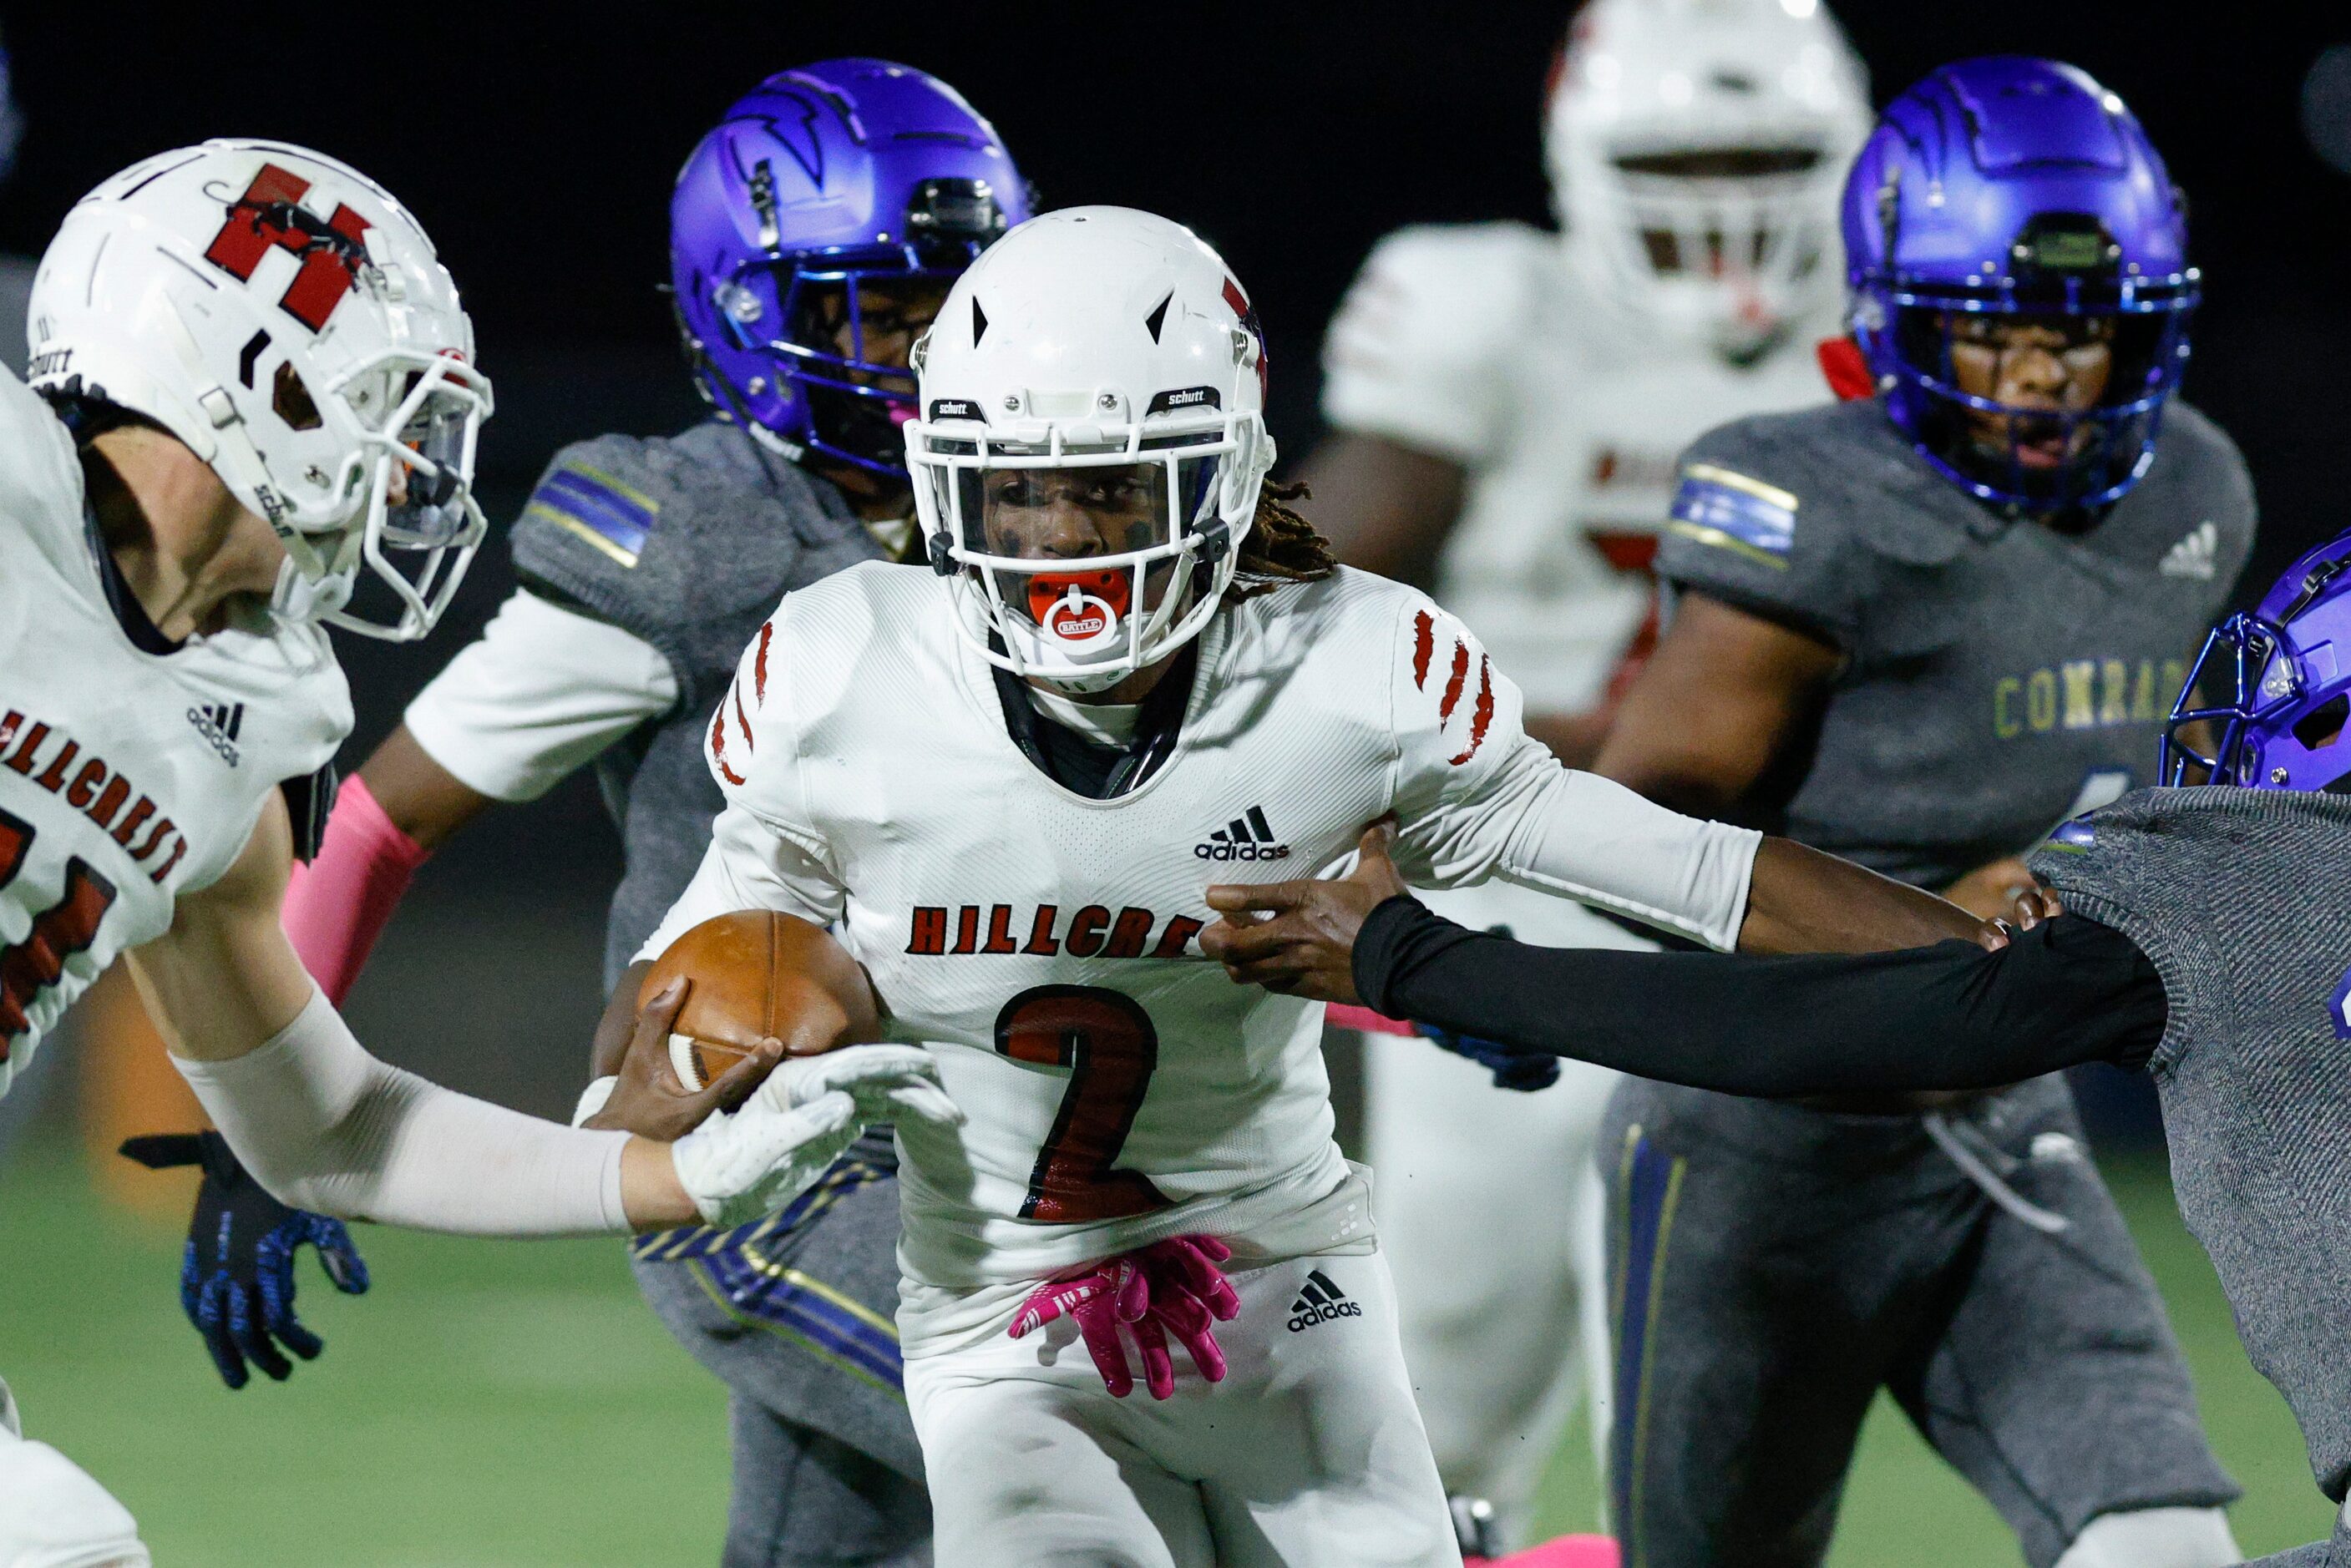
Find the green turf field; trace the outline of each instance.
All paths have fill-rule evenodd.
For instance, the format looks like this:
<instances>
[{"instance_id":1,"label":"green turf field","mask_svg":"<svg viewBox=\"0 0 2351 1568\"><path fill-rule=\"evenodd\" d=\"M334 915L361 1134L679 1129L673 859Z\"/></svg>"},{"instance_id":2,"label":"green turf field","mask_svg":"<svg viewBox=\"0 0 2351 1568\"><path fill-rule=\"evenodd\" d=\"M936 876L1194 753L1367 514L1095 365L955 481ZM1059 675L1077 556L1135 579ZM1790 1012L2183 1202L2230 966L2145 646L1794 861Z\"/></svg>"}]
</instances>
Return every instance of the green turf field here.
<instances>
[{"instance_id":1,"label":"green turf field","mask_svg":"<svg viewBox=\"0 0 2351 1568\"><path fill-rule=\"evenodd\" d=\"M19 1150L0 1180L0 1364L22 1399L30 1430L78 1457L134 1509L162 1568L487 1568L491 1565L715 1564L722 1532L726 1475L724 1396L640 1307L618 1244L493 1244L368 1230L361 1238L378 1284L362 1301L336 1297L307 1260L302 1281L304 1317L329 1341L326 1356L286 1384L225 1392L175 1304L178 1233L128 1221L95 1203L73 1152L36 1145ZM2158 1166L2137 1161L2109 1168L2193 1360L2216 1445L2249 1493L2234 1513L2241 1543L2256 1553L2324 1536L2329 1521L2284 1405L2246 1364L2208 1264L2179 1224ZM1847 1498L1834 1562L1838 1568L1964 1568L2020 1561L1995 1516L1931 1457L1892 1407L1880 1406ZM1555 1528L1588 1525L1594 1490L1580 1445L1555 1466L1548 1507Z\"/></svg>"}]
</instances>

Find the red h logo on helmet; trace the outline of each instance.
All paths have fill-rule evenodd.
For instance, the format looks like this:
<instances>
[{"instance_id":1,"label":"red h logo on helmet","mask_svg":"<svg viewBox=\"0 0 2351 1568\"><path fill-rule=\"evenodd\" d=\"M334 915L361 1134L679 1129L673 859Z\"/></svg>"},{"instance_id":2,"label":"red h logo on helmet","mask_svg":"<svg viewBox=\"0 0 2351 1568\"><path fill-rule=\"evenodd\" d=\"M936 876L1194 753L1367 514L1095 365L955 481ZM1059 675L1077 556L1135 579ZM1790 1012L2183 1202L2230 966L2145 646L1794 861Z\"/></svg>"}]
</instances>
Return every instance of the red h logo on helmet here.
<instances>
[{"instance_id":1,"label":"red h logo on helmet","mask_svg":"<svg viewBox=\"0 0 2351 1568\"><path fill-rule=\"evenodd\" d=\"M278 304L314 333L322 330L338 304L353 285L365 256L362 236L369 225L362 214L340 202L332 217L323 220L298 205L311 182L275 164L264 164L241 198L228 207L228 217L205 251L205 259L241 281L249 281L270 248L281 248L299 257L300 267Z\"/></svg>"}]
</instances>

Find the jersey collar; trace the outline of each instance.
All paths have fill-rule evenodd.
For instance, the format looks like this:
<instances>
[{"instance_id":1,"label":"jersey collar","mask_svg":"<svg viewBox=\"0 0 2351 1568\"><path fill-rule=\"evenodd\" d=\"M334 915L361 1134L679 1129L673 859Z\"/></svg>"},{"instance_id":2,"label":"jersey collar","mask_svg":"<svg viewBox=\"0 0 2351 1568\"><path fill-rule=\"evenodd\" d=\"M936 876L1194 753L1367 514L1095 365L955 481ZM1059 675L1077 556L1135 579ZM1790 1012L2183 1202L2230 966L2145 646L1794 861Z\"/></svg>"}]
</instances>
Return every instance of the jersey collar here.
<instances>
[{"instance_id":1,"label":"jersey collar","mask_svg":"<svg viewBox=\"0 0 2351 1568\"><path fill-rule=\"evenodd\" d=\"M109 607L120 628L136 649L150 655L167 656L177 652L184 646L184 641L167 639L154 623L128 584L111 553L102 540L94 509L86 501L84 507L85 538Z\"/></svg>"}]
</instances>

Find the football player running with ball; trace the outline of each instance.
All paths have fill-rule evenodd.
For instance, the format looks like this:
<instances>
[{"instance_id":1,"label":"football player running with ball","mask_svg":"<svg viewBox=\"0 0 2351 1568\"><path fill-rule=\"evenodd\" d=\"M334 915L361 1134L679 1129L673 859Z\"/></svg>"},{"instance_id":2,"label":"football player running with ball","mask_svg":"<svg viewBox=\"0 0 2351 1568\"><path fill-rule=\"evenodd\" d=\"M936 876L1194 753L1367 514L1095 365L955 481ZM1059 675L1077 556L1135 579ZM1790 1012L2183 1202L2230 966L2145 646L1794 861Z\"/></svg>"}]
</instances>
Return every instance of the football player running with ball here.
<instances>
[{"instance_id":1,"label":"football player running with ball","mask_svg":"<svg viewBox=\"0 0 2351 1568\"><path fill-rule=\"evenodd\" d=\"M445 1091L376 1059L358 1044L305 971L278 923L289 867L322 809L328 765L352 717L325 625L401 639L423 635L445 607L485 526L469 491L476 435L492 402L454 286L416 221L381 187L332 159L277 142L215 141L156 156L109 180L73 208L42 261L31 304L32 386L0 376L0 1092L79 992L120 955L219 1134L276 1199L328 1213L447 1231L507 1236L599 1233L750 1219L814 1181L854 1122L847 1093L790 1109L753 1103L672 1143L549 1124ZM13 1402L0 1389L0 1561L145 1563L128 1513L54 1450L22 1439ZM691 1118L742 1099L774 1046L700 1095L632 1071L613 1108L624 1123ZM632 1062L663 1058L667 1017L653 1008L634 1030Z\"/></svg>"},{"instance_id":2,"label":"football player running with ball","mask_svg":"<svg viewBox=\"0 0 2351 1568\"><path fill-rule=\"evenodd\" d=\"M773 76L730 108L684 162L671 204L671 258L680 335L713 418L674 437L604 436L559 452L510 532L520 587L487 628L423 692L340 797L321 855L288 897L287 930L331 995L349 987L419 863L493 803L535 800L576 769L593 763L622 831L626 866L608 919L605 981L617 996L635 998L642 971L626 966L695 872L723 800L702 758L703 739L743 648L780 597L856 562L900 556L914 531L901 425L915 407L906 354L965 265L1029 210L1027 188L990 125L945 83L901 65L855 58L821 62ZM731 1568L928 1563L929 1514L919 1451L905 1409L895 1327L898 1197L889 1128L869 1130L802 1203L734 1231L657 1231L632 1243L632 1264L646 1299L682 1343L729 1386L733 1481L725 1562ZM625 1033L606 1038L595 1072L608 1075Z\"/></svg>"},{"instance_id":3,"label":"football player running with ball","mask_svg":"<svg viewBox=\"0 0 2351 1568\"><path fill-rule=\"evenodd\" d=\"M1320 522L1345 563L1432 588L1523 687L1529 732L1573 767L1590 764L1614 703L1655 639L1649 563L1672 496L1677 455L1699 434L1731 419L1827 401L1813 348L1837 330L1843 282L1834 228L1843 172L1871 125L1863 70L1826 10L1757 0L1596 0L1579 10L1553 70L1543 145L1562 234L1505 223L1404 228L1379 242L1332 326L1325 348L1324 416L1334 431L1306 468ZM1499 1540L1522 1538L1539 1480L1581 1396L1604 1437L1609 1376L1600 1175L1593 1153L1614 1075L1578 1063L1511 1081L1541 1093L1498 1096L1486 1068L1386 1033L1365 1033L1366 1141L1383 1241L1396 1275L1402 1334L1441 1472L1451 1489L1491 1501ZM1549 945L1642 948L1646 940L1574 903L1494 881L1431 896L1431 904L1462 923Z\"/></svg>"},{"instance_id":4,"label":"football player running with ball","mask_svg":"<svg viewBox=\"0 0 2351 1568\"><path fill-rule=\"evenodd\" d=\"M1992 914L2030 877L2018 859L2058 823L2121 794L2151 753L2189 651L2220 606L2252 545L2255 508L2244 464L2224 432L2175 399L2197 296L2182 200L2138 123L2111 92L2070 66L2005 57L1942 67L1894 100L1849 174L1843 221L1862 377L1876 396L1727 425L1692 446L1657 562L1673 617L1595 763L1601 773L1680 809L1729 812ZM1651 1303L1619 1322L1614 1521L1632 1562L1781 1567L1820 1561L1861 1421L1880 1386L2009 1522L2034 1568L2194 1568L2237 1560L2220 1507L2236 1494L2202 1438L2189 1378L2157 1293L2093 1165L2064 1081L2043 1076L1997 1091L1931 1100L1877 1092L1780 1104L1629 1080L1613 1102L1603 1154L1620 1179L1609 1210L1616 1301Z\"/></svg>"},{"instance_id":5,"label":"football player running with ball","mask_svg":"<svg viewBox=\"0 0 2351 1568\"><path fill-rule=\"evenodd\" d=\"M1520 698L1463 627L1414 590L1332 565L1322 540L1267 487L1263 344L1246 292L1213 250L1168 220L1096 206L1033 218L983 254L954 286L916 356L922 417L907 428L927 563L860 566L789 595L753 639L708 732L707 759L726 799L708 857L643 953L715 914L762 907L831 924L871 972L893 1038L924 1044L969 1120L961 1131L901 1123L902 1305L907 1395L929 1474L939 1562L956 1564L1427 1564L1458 1562L1453 1527L1411 1393L1363 1174L1333 1145L1317 1006L1232 986L1197 950L1206 883L1240 869L1269 880L1343 857L1365 818L1395 813L1403 861L1433 887L1500 876L1609 906L1716 947L1859 949L1978 934L1980 923L1947 903L1778 839L1676 815L1557 761L1520 732ZM1126 1397L1132 1342L1154 1397ZM1213 848L1245 837L1258 858L1218 861ZM1168 1334L1189 1343L1193 1366L1170 1365Z\"/></svg>"}]
</instances>

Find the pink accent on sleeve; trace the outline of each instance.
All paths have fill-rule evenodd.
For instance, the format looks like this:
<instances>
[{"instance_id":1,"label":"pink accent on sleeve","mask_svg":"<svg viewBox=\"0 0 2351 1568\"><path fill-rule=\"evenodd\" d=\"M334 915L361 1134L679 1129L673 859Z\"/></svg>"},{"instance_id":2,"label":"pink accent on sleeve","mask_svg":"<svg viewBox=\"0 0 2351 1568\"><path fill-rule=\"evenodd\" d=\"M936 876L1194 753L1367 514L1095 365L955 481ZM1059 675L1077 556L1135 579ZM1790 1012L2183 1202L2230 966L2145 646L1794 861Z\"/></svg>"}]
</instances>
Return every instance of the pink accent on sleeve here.
<instances>
[{"instance_id":1,"label":"pink accent on sleeve","mask_svg":"<svg viewBox=\"0 0 2351 1568\"><path fill-rule=\"evenodd\" d=\"M393 823L361 779L354 775L341 784L319 856L308 865L296 863L284 906L281 921L299 957L332 1003L340 1007L418 868L430 855Z\"/></svg>"},{"instance_id":2,"label":"pink accent on sleeve","mask_svg":"<svg viewBox=\"0 0 2351 1568\"><path fill-rule=\"evenodd\" d=\"M1595 1535L1564 1536L1500 1559L1465 1558L1465 1563L1476 1565L1490 1564L1490 1568L1620 1568L1622 1559L1619 1545L1611 1538Z\"/></svg>"},{"instance_id":3,"label":"pink accent on sleeve","mask_svg":"<svg viewBox=\"0 0 2351 1568\"><path fill-rule=\"evenodd\" d=\"M1354 1030L1368 1033L1411 1035L1416 1033L1409 1023L1391 1019L1361 1005L1332 1003L1326 1009L1325 1022L1331 1027Z\"/></svg>"}]
</instances>

